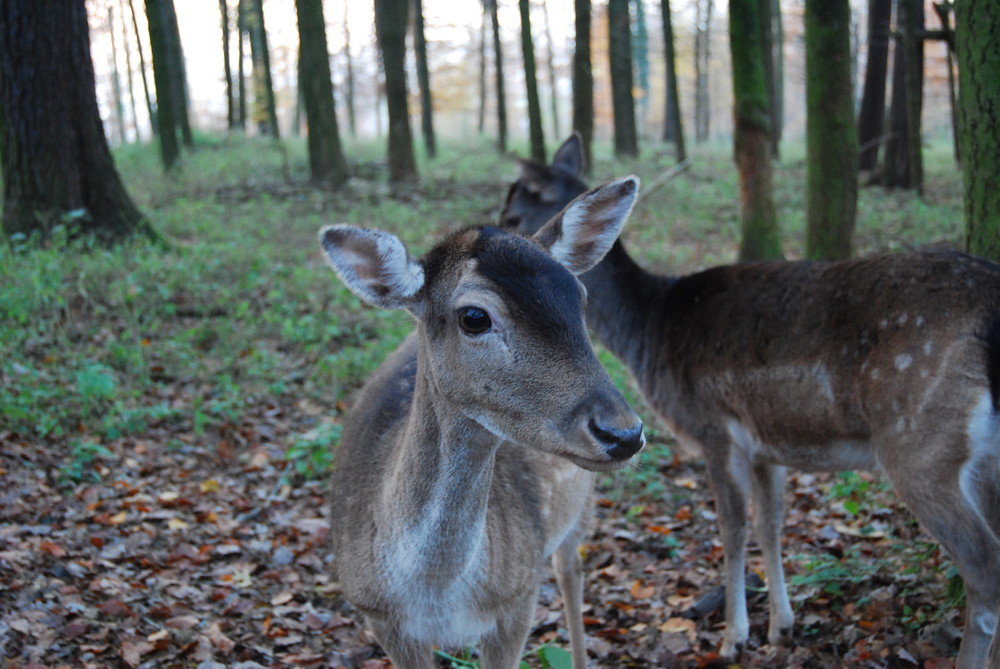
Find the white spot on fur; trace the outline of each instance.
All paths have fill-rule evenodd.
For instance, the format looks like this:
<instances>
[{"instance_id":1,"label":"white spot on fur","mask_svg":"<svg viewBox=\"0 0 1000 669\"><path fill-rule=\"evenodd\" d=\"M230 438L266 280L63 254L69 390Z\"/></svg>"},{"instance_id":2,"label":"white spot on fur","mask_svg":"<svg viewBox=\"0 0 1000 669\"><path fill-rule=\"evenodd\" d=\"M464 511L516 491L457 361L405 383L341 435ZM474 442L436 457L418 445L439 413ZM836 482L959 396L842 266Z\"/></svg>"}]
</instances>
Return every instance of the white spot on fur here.
<instances>
[{"instance_id":1,"label":"white spot on fur","mask_svg":"<svg viewBox=\"0 0 1000 669\"><path fill-rule=\"evenodd\" d=\"M906 369L912 364L913 360L912 356L905 354L899 354L895 359L895 365L897 370L902 371Z\"/></svg>"},{"instance_id":2,"label":"white spot on fur","mask_svg":"<svg viewBox=\"0 0 1000 669\"><path fill-rule=\"evenodd\" d=\"M897 321L898 325L905 325L908 320L908 316L906 313L902 313L898 318Z\"/></svg>"},{"instance_id":3,"label":"white spot on fur","mask_svg":"<svg viewBox=\"0 0 1000 669\"><path fill-rule=\"evenodd\" d=\"M925 355L931 355L933 349L933 345L931 341L929 340L927 341L926 341L923 347L923 351Z\"/></svg>"},{"instance_id":4,"label":"white spot on fur","mask_svg":"<svg viewBox=\"0 0 1000 669\"><path fill-rule=\"evenodd\" d=\"M959 481L961 490L968 505L982 515L978 497L976 495L976 479L980 475L992 476L984 473L988 467L998 467L996 442L1000 439L1000 418L994 413L990 393L984 392L971 412L967 428L970 456L961 469ZM992 633L995 617L987 629Z\"/></svg>"},{"instance_id":5,"label":"white spot on fur","mask_svg":"<svg viewBox=\"0 0 1000 669\"><path fill-rule=\"evenodd\" d=\"M870 373L870 377L874 380L876 380L880 378L880 370L877 368L873 368Z\"/></svg>"},{"instance_id":6,"label":"white spot on fur","mask_svg":"<svg viewBox=\"0 0 1000 669\"><path fill-rule=\"evenodd\" d=\"M916 318L915 323L916 327L922 327L925 323L926 322L923 316L919 314Z\"/></svg>"}]
</instances>

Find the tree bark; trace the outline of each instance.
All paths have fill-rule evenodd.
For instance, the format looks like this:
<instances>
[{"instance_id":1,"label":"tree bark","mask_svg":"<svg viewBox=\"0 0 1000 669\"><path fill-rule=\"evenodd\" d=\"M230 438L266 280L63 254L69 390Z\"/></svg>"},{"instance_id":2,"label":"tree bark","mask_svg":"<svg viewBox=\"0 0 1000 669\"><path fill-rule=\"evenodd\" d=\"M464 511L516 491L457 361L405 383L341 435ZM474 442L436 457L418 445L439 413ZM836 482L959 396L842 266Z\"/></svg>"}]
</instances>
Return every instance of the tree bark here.
<instances>
[{"instance_id":1,"label":"tree bark","mask_svg":"<svg viewBox=\"0 0 1000 669\"><path fill-rule=\"evenodd\" d=\"M489 7L491 19L494 49L495 77L497 96L498 142L498 151L504 153L507 149L507 137L508 133L505 94L505 81L503 69L503 53L497 9L497 0L486 0Z\"/></svg>"},{"instance_id":2,"label":"tree bark","mask_svg":"<svg viewBox=\"0 0 1000 669\"><path fill-rule=\"evenodd\" d=\"M260 134L271 136L276 139L280 138L269 52L262 0L249 0L249 7L244 19L250 38L251 53L254 66L253 76L255 85L255 106L254 119L257 124Z\"/></svg>"},{"instance_id":3,"label":"tree bark","mask_svg":"<svg viewBox=\"0 0 1000 669\"><path fill-rule=\"evenodd\" d=\"M923 42L918 32L923 30L924 18L922 0L896 0L898 37L895 46L891 108L889 114L889 137L885 147L883 166L881 172L881 182L885 187L911 189L921 192L923 176L920 140L920 125L922 104L923 54Z\"/></svg>"},{"instance_id":4,"label":"tree bark","mask_svg":"<svg viewBox=\"0 0 1000 669\"><path fill-rule=\"evenodd\" d=\"M859 167L864 170L870 170L876 167L878 160L878 155L884 129L886 81L888 67L889 35L891 12L891 0L868 0L868 35L867 62L863 92L858 120L858 139L860 146L860 158Z\"/></svg>"},{"instance_id":5,"label":"tree bark","mask_svg":"<svg viewBox=\"0 0 1000 669\"><path fill-rule=\"evenodd\" d=\"M770 2L771 38L769 71L771 75L768 84L770 96L771 118L772 151L775 159L780 158L780 143L783 135L784 121L784 59L783 54L784 34L780 0L765 0Z\"/></svg>"},{"instance_id":6,"label":"tree bark","mask_svg":"<svg viewBox=\"0 0 1000 669\"><path fill-rule=\"evenodd\" d=\"M545 146L539 97L537 84L536 65L530 19L530 0L519 0L519 5L521 24L521 43L524 66L529 119L530 150L532 158L540 162L545 162Z\"/></svg>"},{"instance_id":7,"label":"tree bark","mask_svg":"<svg viewBox=\"0 0 1000 669\"><path fill-rule=\"evenodd\" d=\"M173 0L161 0L163 8L167 43L168 72L171 79L171 92L170 99L174 105L175 120L185 146L193 147L193 136L189 119L189 106L186 76L186 66L180 36L179 27Z\"/></svg>"},{"instance_id":8,"label":"tree bark","mask_svg":"<svg viewBox=\"0 0 1000 669\"><path fill-rule=\"evenodd\" d=\"M382 56L385 78L385 90L389 121L388 156L390 182L399 183L415 180L417 173L409 116L405 63L405 41L407 21L407 0L375 0L375 19L377 39Z\"/></svg>"},{"instance_id":9,"label":"tree bark","mask_svg":"<svg viewBox=\"0 0 1000 669\"><path fill-rule=\"evenodd\" d=\"M759 0L731 0L729 8L729 27L733 76L734 106L734 154L739 174L741 209L742 237L740 252L740 261L782 258L773 198L773 172L771 149L769 100L765 70L764 29Z\"/></svg>"},{"instance_id":10,"label":"tree bark","mask_svg":"<svg viewBox=\"0 0 1000 669\"><path fill-rule=\"evenodd\" d=\"M175 167L180 158L180 144L177 137L178 121L176 114L177 106L174 101L174 79L170 74L171 60L165 3L173 0L145 0L146 13L150 39L150 46L156 95L156 118L162 166L168 171Z\"/></svg>"},{"instance_id":11,"label":"tree bark","mask_svg":"<svg viewBox=\"0 0 1000 669\"><path fill-rule=\"evenodd\" d=\"M591 0L575 0L575 44L573 56L573 128L580 133L585 157L585 171L589 174L592 163L591 147L594 127L593 82L591 54Z\"/></svg>"},{"instance_id":12,"label":"tree bark","mask_svg":"<svg viewBox=\"0 0 1000 669\"><path fill-rule=\"evenodd\" d=\"M665 49L666 91L665 121L663 138L665 142L673 143L675 147L675 154L678 164L686 159L686 150L684 141L683 128L678 89L670 0L661 0L662 26Z\"/></svg>"},{"instance_id":13,"label":"tree bark","mask_svg":"<svg viewBox=\"0 0 1000 669\"><path fill-rule=\"evenodd\" d=\"M628 0L609 0L608 6L609 38L609 54L614 124L614 138L615 156L638 156L634 101L632 92L633 78L630 17Z\"/></svg>"},{"instance_id":14,"label":"tree bark","mask_svg":"<svg viewBox=\"0 0 1000 669\"><path fill-rule=\"evenodd\" d=\"M713 0L696 0L695 56L695 138L698 143L708 140L710 125L710 110L709 77L711 29L713 9Z\"/></svg>"},{"instance_id":15,"label":"tree bark","mask_svg":"<svg viewBox=\"0 0 1000 669\"><path fill-rule=\"evenodd\" d=\"M221 20L223 51L223 60L227 105L227 128L232 129L236 127L235 100L232 82L232 72L230 60L230 29L229 12L227 0L219 0Z\"/></svg>"},{"instance_id":16,"label":"tree bark","mask_svg":"<svg viewBox=\"0 0 1000 669\"><path fill-rule=\"evenodd\" d=\"M413 0L413 35L418 84L420 96L421 118L421 126L428 157L433 158L437 155L436 142L433 124L433 108L427 54L426 42L424 34L424 22L422 0Z\"/></svg>"},{"instance_id":17,"label":"tree bark","mask_svg":"<svg viewBox=\"0 0 1000 669\"><path fill-rule=\"evenodd\" d=\"M851 52L850 45L850 6L848 0L806 0L805 9L807 132L807 231L806 256L811 259L830 260L847 259L851 254L851 242L856 216L857 194L857 137L854 120Z\"/></svg>"},{"instance_id":18,"label":"tree bark","mask_svg":"<svg viewBox=\"0 0 1000 669\"><path fill-rule=\"evenodd\" d=\"M299 89L305 111L308 128L308 147L311 175L315 182L335 186L344 182L349 174L341 146L330 67L322 0L295 0L300 47L299 70Z\"/></svg>"},{"instance_id":19,"label":"tree bark","mask_svg":"<svg viewBox=\"0 0 1000 669\"><path fill-rule=\"evenodd\" d=\"M155 137L159 133L156 111L151 98L146 71L146 64L135 11L133 0L128 0L132 23L134 33L136 37L137 49L139 57L139 67L142 80L146 106L150 121L152 135Z\"/></svg>"},{"instance_id":20,"label":"tree bark","mask_svg":"<svg viewBox=\"0 0 1000 669\"><path fill-rule=\"evenodd\" d=\"M55 3L0 1L0 97L0 157L3 180L3 234L49 235L56 226L65 225L72 233L92 235L106 242L115 242L139 232L156 239L155 233L128 195L113 162L98 109L85 0Z\"/></svg>"},{"instance_id":21,"label":"tree bark","mask_svg":"<svg viewBox=\"0 0 1000 669\"><path fill-rule=\"evenodd\" d=\"M992 0L963 0L956 4L956 43L959 68L959 111L961 147L963 162L963 182L967 249L972 253L1000 261L1000 88L997 84L1000 79L1000 6ZM1000 641L994 639L994 653L1000 646Z\"/></svg>"}]
</instances>

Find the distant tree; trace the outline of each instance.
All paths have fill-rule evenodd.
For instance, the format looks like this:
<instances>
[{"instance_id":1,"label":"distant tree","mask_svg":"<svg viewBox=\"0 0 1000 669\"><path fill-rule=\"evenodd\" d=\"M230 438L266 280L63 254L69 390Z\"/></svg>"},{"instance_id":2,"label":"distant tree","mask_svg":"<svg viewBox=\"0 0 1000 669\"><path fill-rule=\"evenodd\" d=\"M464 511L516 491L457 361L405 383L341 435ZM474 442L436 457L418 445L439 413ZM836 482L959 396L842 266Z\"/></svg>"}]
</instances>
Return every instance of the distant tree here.
<instances>
[{"instance_id":1,"label":"distant tree","mask_svg":"<svg viewBox=\"0 0 1000 669\"><path fill-rule=\"evenodd\" d=\"M805 0L807 141L807 230L806 254L808 258L826 260L847 259L851 254L851 240L856 219L858 150L854 118L851 51L850 44L851 16L849 0Z\"/></svg>"},{"instance_id":2,"label":"distant tree","mask_svg":"<svg viewBox=\"0 0 1000 669\"><path fill-rule=\"evenodd\" d=\"M959 67L959 128L963 166L964 199L967 249L972 253L1000 261L1000 132L996 129L1000 119L1000 39L1000 5L993 0L963 0L956 4L956 44ZM1000 656L1000 647L995 640L993 653Z\"/></svg>"},{"instance_id":3,"label":"distant tree","mask_svg":"<svg viewBox=\"0 0 1000 669\"><path fill-rule=\"evenodd\" d=\"M663 141L675 144L675 154L677 162L683 162L686 158L686 153L676 71L676 62L670 0L661 0L661 4L663 39L665 47L666 99Z\"/></svg>"},{"instance_id":4,"label":"distant tree","mask_svg":"<svg viewBox=\"0 0 1000 669\"><path fill-rule=\"evenodd\" d=\"M770 0L770 13L771 29L768 33L769 41L768 87L770 95L772 150L773 155L776 159L780 154L780 143L783 134L784 120L784 34L780 0Z\"/></svg>"},{"instance_id":5,"label":"distant tree","mask_svg":"<svg viewBox=\"0 0 1000 669\"><path fill-rule=\"evenodd\" d=\"M110 61L112 76L112 95L115 113L115 123L114 128L119 144L124 144L126 140L124 113L124 103L121 90L120 77L117 64L118 60L117 46L115 36L113 7L109 6L107 10L108 14L108 28L111 44L111 52Z\"/></svg>"},{"instance_id":6,"label":"distant tree","mask_svg":"<svg viewBox=\"0 0 1000 669\"><path fill-rule=\"evenodd\" d=\"M713 17L713 0L695 0L696 17L695 34L695 138L697 142L702 142L708 139L710 126L710 109L709 82L710 60L711 29Z\"/></svg>"},{"instance_id":7,"label":"distant tree","mask_svg":"<svg viewBox=\"0 0 1000 669\"><path fill-rule=\"evenodd\" d=\"M559 108L558 101L559 97L557 94L558 85L556 72L554 64L554 48L547 0L542 0L541 4L543 12L544 24L544 29L546 40L546 56L549 84L549 98L551 113L551 120L553 132L556 137L561 137Z\"/></svg>"},{"instance_id":8,"label":"distant tree","mask_svg":"<svg viewBox=\"0 0 1000 669\"><path fill-rule=\"evenodd\" d=\"M375 0L375 21L378 44L381 52L385 81L385 90L389 121L388 154L390 181L396 183L414 180L417 176L417 171L410 126L405 63L405 44L408 9L407 0Z\"/></svg>"},{"instance_id":9,"label":"distant tree","mask_svg":"<svg viewBox=\"0 0 1000 669\"><path fill-rule=\"evenodd\" d=\"M424 34L424 22L422 0L413 0L413 35L417 74L417 78L420 95L421 117L421 126L428 157L433 159L436 155L436 142L433 123L433 108L427 54L426 42Z\"/></svg>"},{"instance_id":10,"label":"distant tree","mask_svg":"<svg viewBox=\"0 0 1000 669\"><path fill-rule=\"evenodd\" d=\"M858 139L860 146L860 169L871 170L875 168L878 162L878 155L884 129L886 88L888 64L890 22L891 16L891 0L868 0L867 49L867 61L862 98L858 119Z\"/></svg>"},{"instance_id":11,"label":"distant tree","mask_svg":"<svg viewBox=\"0 0 1000 669\"><path fill-rule=\"evenodd\" d=\"M492 28L494 51L495 79L497 98L498 142L498 150L502 153L507 151L507 136L508 132L507 123L505 89L505 81L503 67L503 53L497 7L497 0L484 0L490 13Z\"/></svg>"},{"instance_id":12,"label":"distant tree","mask_svg":"<svg viewBox=\"0 0 1000 669\"><path fill-rule=\"evenodd\" d=\"M740 181L742 234L740 253L740 261L769 259L782 257L773 197L773 169L771 151L769 96L767 85L764 31L770 27L765 23L761 4L769 0L731 0L729 6L729 27L733 82L734 110L734 154Z\"/></svg>"},{"instance_id":13,"label":"distant tree","mask_svg":"<svg viewBox=\"0 0 1000 669\"><path fill-rule=\"evenodd\" d=\"M221 19L223 54L223 64L227 103L227 128L232 129L237 127L236 110L236 102L232 83L232 72L230 60L230 25L229 12L227 0L219 0Z\"/></svg>"},{"instance_id":14,"label":"distant tree","mask_svg":"<svg viewBox=\"0 0 1000 669\"><path fill-rule=\"evenodd\" d=\"M489 19L486 4L483 3L480 26L479 41L478 47L479 51L479 102L477 122L477 128L480 135L485 132L485 128L487 101L487 25Z\"/></svg>"},{"instance_id":15,"label":"distant tree","mask_svg":"<svg viewBox=\"0 0 1000 669\"><path fill-rule=\"evenodd\" d=\"M176 78L172 75L173 59L171 52L171 40L166 7L168 3L172 5L172 0L145 0L145 5L150 41L150 46L156 95L156 118L162 165L166 171L175 167L180 157L180 143L178 139L180 124L177 115L178 105L174 102Z\"/></svg>"},{"instance_id":16,"label":"distant tree","mask_svg":"<svg viewBox=\"0 0 1000 669\"><path fill-rule=\"evenodd\" d=\"M185 146L193 147L193 136L190 123L185 58L183 52L178 23L173 0L162 0L163 17L166 34L166 43L167 69L171 82L170 102L174 105L175 120Z\"/></svg>"},{"instance_id":17,"label":"distant tree","mask_svg":"<svg viewBox=\"0 0 1000 669\"><path fill-rule=\"evenodd\" d=\"M37 233L46 236L60 223L69 223L77 234L92 235L109 243L139 233L153 238L157 237L126 191L113 162L98 109L85 0L51 3L0 0L0 112L0 160L2 164L3 196L2 230L6 236Z\"/></svg>"},{"instance_id":18,"label":"distant tree","mask_svg":"<svg viewBox=\"0 0 1000 669\"><path fill-rule=\"evenodd\" d=\"M352 137L357 135L356 125L355 84L355 79L352 54L351 51L351 35L349 25L349 3L344 1L344 44L345 64L346 86L346 101L348 116L349 131Z\"/></svg>"},{"instance_id":19,"label":"distant tree","mask_svg":"<svg viewBox=\"0 0 1000 669\"><path fill-rule=\"evenodd\" d=\"M263 0L248 0L249 4L244 16L245 26L250 38L251 54L254 70L253 74L255 86L255 104L257 108L253 116L261 134L271 136L276 139L280 137L270 59L263 9Z\"/></svg>"},{"instance_id":20,"label":"distant tree","mask_svg":"<svg viewBox=\"0 0 1000 669\"><path fill-rule=\"evenodd\" d=\"M532 158L540 162L545 162L545 146L540 104L537 84L536 65L530 19L530 0L519 0L519 4L521 24L521 41L525 75L527 101L528 105L530 145Z\"/></svg>"},{"instance_id":21,"label":"distant tree","mask_svg":"<svg viewBox=\"0 0 1000 669\"><path fill-rule=\"evenodd\" d=\"M608 12L609 54L614 124L614 144L616 156L638 156L638 150L633 93L633 78L631 36L631 24L629 8L629 0L608 0Z\"/></svg>"},{"instance_id":22,"label":"distant tree","mask_svg":"<svg viewBox=\"0 0 1000 669\"><path fill-rule=\"evenodd\" d=\"M146 72L146 64L135 10L133 0L128 1L133 29L136 39L137 50L139 58L139 68L143 84L144 97L151 125L151 132L155 137L159 132L155 108L152 102Z\"/></svg>"},{"instance_id":23,"label":"distant tree","mask_svg":"<svg viewBox=\"0 0 1000 669\"><path fill-rule=\"evenodd\" d=\"M591 147L594 127L593 82L591 54L591 0L575 0L575 44L573 56L573 75L572 79L573 97L573 129L580 133L585 157L585 170L589 172L592 161Z\"/></svg>"},{"instance_id":24,"label":"distant tree","mask_svg":"<svg viewBox=\"0 0 1000 669\"><path fill-rule=\"evenodd\" d=\"M295 0L300 47L299 70L299 86L308 125L308 149L312 179L317 182L335 186L344 182L348 175L347 165L341 147L330 67L322 0Z\"/></svg>"},{"instance_id":25,"label":"distant tree","mask_svg":"<svg viewBox=\"0 0 1000 669\"><path fill-rule=\"evenodd\" d=\"M632 52L634 81L632 89L638 93L633 96L637 127L637 144L640 135L645 133L647 123L650 92L649 35L644 0L631 0L630 6L635 8L632 22Z\"/></svg>"},{"instance_id":26,"label":"distant tree","mask_svg":"<svg viewBox=\"0 0 1000 669\"><path fill-rule=\"evenodd\" d=\"M237 52L238 70L237 76L238 84L237 89L238 95L239 125L243 132L246 133L248 116L247 111L248 98L246 84L245 58L246 54L244 41L248 33L247 23L248 5L249 0L237 0L237 22L238 44Z\"/></svg>"},{"instance_id":27,"label":"distant tree","mask_svg":"<svg viewBox=\"0 0 1000 669\"><path fill-rule=\"evenodd\" d=\"M922 0L896 0L897 20L897 37L894 61L891 106L889 114L889 136L885 148L880 177L882 185L892 188L901 188L922 191L923 173L920 129L922 109L923 67L923 45L924 13Z\"/></svg>"},{"instance_id":28,"label":"distant tree","mask_svg":"<svg viewBox=\"0 0 1000 669\"><path fill-rule=\"evenodd\" d=\"M130 101L131 111L137 141L140 136L138 122L138 115L133 73L131 50L129 45L128 32L125 16L125 9L123 0L119 0L119 13L121 28L123 39L123 47L126 63L127 83Z\"/></svg>"}]
</instances>

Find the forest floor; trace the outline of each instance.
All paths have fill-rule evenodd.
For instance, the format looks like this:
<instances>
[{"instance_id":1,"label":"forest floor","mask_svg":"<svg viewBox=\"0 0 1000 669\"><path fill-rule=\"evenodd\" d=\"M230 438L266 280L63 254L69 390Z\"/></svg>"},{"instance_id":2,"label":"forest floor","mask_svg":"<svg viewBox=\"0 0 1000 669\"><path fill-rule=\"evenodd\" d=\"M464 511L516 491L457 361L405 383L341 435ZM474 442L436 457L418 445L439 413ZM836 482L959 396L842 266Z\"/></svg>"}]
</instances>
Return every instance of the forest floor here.
<instances>
[{"instance_id":1,"label":"forest floor","mask_svg":"<svg viewBox=\"0 0 1000 669\"><path fill-rule=\"evenodd\" d=\"M410 326L405 319L363 310L340 289L314 249L317 226L332 219L388 223L418 245L454 224L491 219L516 168L504 161L487 166L477 182L429 176L421 190L402 197L359 181L345 197L275 183L273 173L239 173L240 166L261 161L259 147L202 151L176 183L161 184L153 152L121 155L131 190L157 225L183 250L171 253L141 247L107 252L75 246L21 250L0 260L0 583L0 666L30 669L69 667L240 667L340 667L372 669L390 666L339 589L329 543L324 477L352 393ZM752 638L735 667L951 667L961 634L962 586L951 563L876 474L791 474L783 549L797 623L791 648L766 643L767 603L762 587L748 593ZM652 441L632 469L602 478L594 503L594 532L585 544L587 646L593 667L726 667L717 656L723 624L719 594L722 560L713 503L698 456L681 453L649 416ZM632 237L646 265L694 268L732 255L736 190L724 150L634 214ZM933 177L925 200L914 202L895 194L880 195L879 221L859 230L862 250L890 250L959 239L956 201L954 176ZM565 667L566 633L555 581L547 572L524 660L528 667ZM776 181L784 194L801 190L802 165L793 161ZM599 166L598 174L657 173L654 164ZM441 667L474 666L474 650L441 657ZM605 356L614 377L646 415L625 373ZM759 551L751 543L747 567L762 577ZM656 209L673 213L669 229L656 223ZM802 232L791 225L791 249ZM790 213L801 203L782 201Z\"/></svg>"}]
</instances>

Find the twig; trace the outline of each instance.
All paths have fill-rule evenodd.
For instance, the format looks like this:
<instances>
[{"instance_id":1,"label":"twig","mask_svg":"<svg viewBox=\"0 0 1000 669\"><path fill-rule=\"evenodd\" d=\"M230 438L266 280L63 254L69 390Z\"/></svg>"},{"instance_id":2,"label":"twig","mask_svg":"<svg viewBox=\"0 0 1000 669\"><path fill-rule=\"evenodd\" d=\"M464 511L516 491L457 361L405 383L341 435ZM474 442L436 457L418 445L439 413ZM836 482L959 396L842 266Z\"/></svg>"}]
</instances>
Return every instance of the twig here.
<instances>
[{"instance_id":1,"label":"twig","mask_svg":"<svg viewBox=\"0 0 1000 669\"><path fill-rule=\"evenodd\" d=\"M637 198L636 206L643 202L650 194L670 181L685 171L690 167L690 160L685 160L669 168L643 187Z\"/></svg>"}]
</instances>

